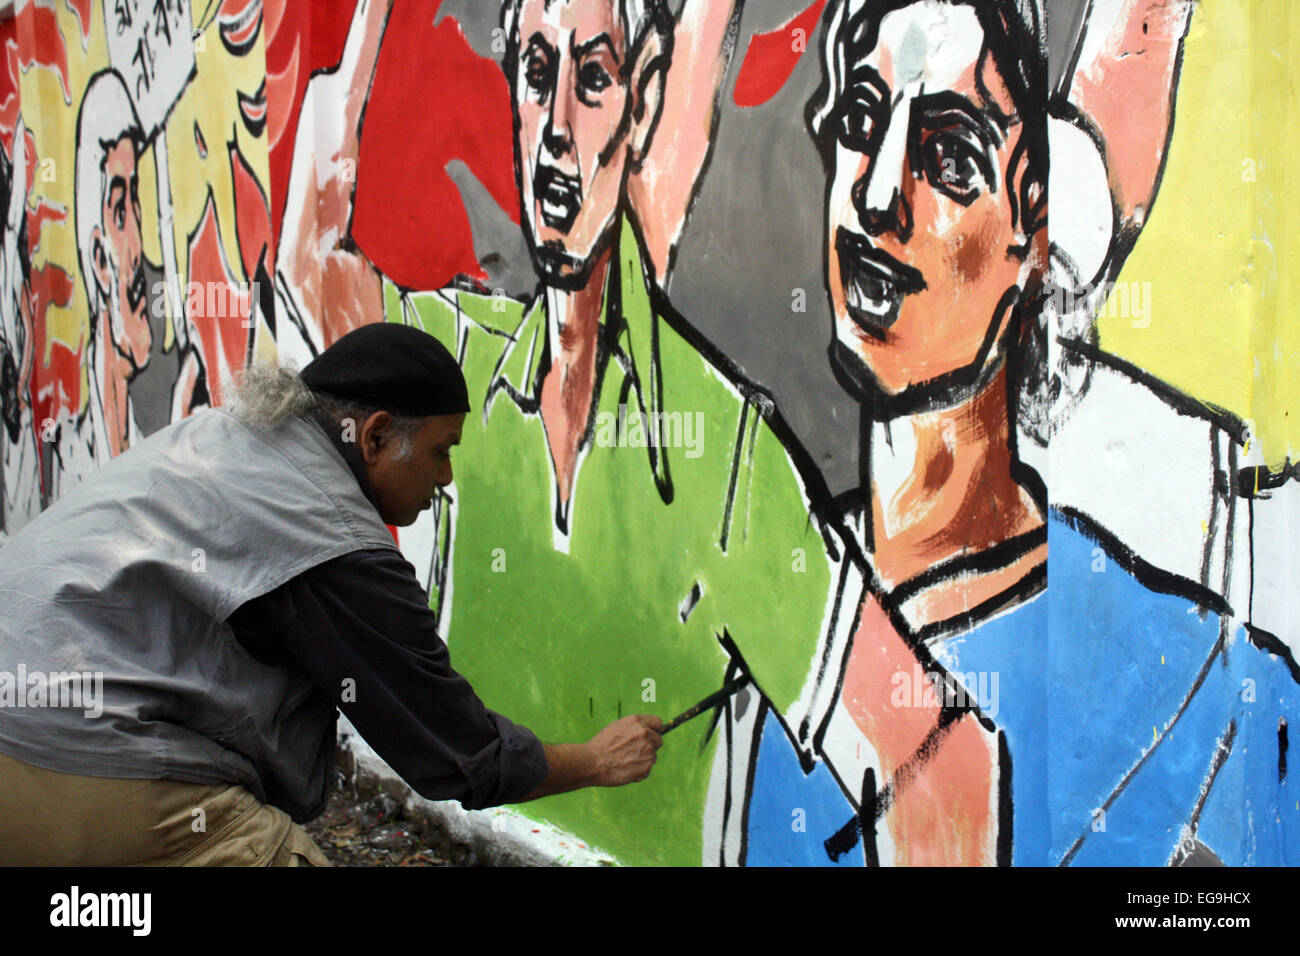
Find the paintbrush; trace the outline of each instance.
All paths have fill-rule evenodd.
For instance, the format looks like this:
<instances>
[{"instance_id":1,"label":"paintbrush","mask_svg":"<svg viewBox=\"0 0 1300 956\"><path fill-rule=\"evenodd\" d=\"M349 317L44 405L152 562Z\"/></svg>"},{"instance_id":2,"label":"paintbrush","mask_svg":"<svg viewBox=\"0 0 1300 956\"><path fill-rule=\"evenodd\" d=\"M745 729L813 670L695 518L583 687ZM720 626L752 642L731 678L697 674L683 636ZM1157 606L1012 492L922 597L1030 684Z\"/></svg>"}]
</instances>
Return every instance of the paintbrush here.
<instances>
[{"instance_id":1,"label":"paintbrush","mask_svg":"<svg viewBox=\"0 0 1300 956\"><path fill-rule=\"evenodd\" d=\"M670 731L716 706L720 704L750 681L749 675L741 675L727 684L721 689L708 696L667 723L660 734L665 735Z\"/></svg>"}]
</instances>

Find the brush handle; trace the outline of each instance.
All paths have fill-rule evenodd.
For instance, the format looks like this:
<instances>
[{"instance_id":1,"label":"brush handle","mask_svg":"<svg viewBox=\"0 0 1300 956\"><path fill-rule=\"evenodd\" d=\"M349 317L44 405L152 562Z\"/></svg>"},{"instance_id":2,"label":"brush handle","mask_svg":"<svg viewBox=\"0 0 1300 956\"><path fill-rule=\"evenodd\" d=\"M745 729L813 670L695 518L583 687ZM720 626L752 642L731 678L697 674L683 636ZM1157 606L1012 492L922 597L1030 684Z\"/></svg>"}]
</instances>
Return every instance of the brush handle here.
<instances>
[{"instance_id":1,"label":"brush handle","mask_svg":"<svg viewBox=\"0 0 1300 956\"><path fill-rule=\"evenodd\" d=\"M724 701L750 681L748 675L743 675L728 683L721 689L713 693L667 723L661 733L663 735Z\"/></svg>"}]
</instances>

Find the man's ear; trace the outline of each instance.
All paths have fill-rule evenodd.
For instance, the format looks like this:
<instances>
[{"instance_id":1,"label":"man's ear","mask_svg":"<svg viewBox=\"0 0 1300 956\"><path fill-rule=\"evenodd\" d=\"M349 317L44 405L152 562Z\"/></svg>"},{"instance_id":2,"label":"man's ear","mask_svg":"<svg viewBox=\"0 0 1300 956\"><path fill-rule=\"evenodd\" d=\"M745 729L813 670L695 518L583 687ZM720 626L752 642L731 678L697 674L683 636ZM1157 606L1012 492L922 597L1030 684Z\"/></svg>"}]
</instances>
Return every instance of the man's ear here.
<instances>
[{"instance_id":1,"label":"man's ear","mask_svg":"<svg viewBox=\"0 0 1300 956\"><path fill-rule=\"evenodd\" d=\"M638 168L647 155L663 110L665 88L669 59L663 36L658 30L650 29L642 44L632 71L630 87L633 91L632 122L629 139L629 153L633 169Z\"/></svg>"},{"instance_id":2,"label":"man's ear","mask_svg":"<svg viewBox=\"0 0 1300 956\"><path fill-rule=\"evenodd\" d=\"M105 246L101 227L95 226L91 234L91 254L95 283L101 295L107 297L111 294L112 280L111 271Z\"/></svg>"},{"instance_id":3,"label":"man's ear","mask_svg":"<svg viewBox=\"0 0 1300 956\"><path fill-rule=\"evenodd\" d=\"M375 465L379 460L381 451L387 445L388 433L392 423L392 419L388 412L380 411L374 413L360 425L360 432L356 439L363 458L367 465Z\"/></svg>"}]
</instances>

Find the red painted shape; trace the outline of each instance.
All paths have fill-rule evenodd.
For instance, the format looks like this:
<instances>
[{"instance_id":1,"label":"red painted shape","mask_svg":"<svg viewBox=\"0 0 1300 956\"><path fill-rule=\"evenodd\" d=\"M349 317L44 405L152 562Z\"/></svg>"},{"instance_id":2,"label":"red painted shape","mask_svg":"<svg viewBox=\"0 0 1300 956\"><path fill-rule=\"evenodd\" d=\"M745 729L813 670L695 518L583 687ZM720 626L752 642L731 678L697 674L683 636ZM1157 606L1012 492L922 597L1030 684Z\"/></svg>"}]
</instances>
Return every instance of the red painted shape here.
<instances>
[{"instance_id":1,"label":"red painted shape","mask_svg":"<svg viewBox=\"0 0 1300 956\"><path fill-rule=\"evenodd\" d=\"M4 53L0 71L0 140L6 153L12 155L13 136L21 108L19 91L18 46L14 38L15 26L13 19L0 21L0 38L3 42Z\"/></svg>"},{"instance_id":2,"label":"red painted shape","mask_svg":"<svg viewBox=\"0 0 1300 956\"><path fill-rule=\"evenodd\" d=\"M296 94L295 85L297 80L300 52L299 46L295 45L292 49L289 61L281 71L272 71L268 68L265 86L268 109L268 147L273 161L277 157L280 140L284 135L290 119L290 111Z\"/></svg>"},{"instance_id":3,"label":"red painted shape","mask_svg":"<svg viewBox=\"0 0 1300 956\"><path fill-rule=\"evenodd\" d=\"M755 107L766 103L781 90L792 74L800 58L811 44L815 27L825 5L825 0L817 0L810 7L790 21L772 31L754 35L751 39L736 81L733 98L736 105L743 108ZM795 41L802 38L802 49Z\"/></svg>"},{"instance_id":4,"label":"red painted shape","mask_svg":"<svg viewBox=\"0 0 1300 956\"><path fill-rule=\"evenodd\" d=\"M469 220L458 189L444 169L452 159L461 159L511 218L519 222L518 199L513 163L513 124L508 86L499 63L474 53L455 18L447 17L433 28L428 3L395 4L385 36L363 127L352 236L372 262L396 282L414 289L444 288L458 273L486 279L475 256Z\"/></svg>"},{"instance_id":5,"label":"red painted shape","mask_svg":"<svg viewBox=\"0 0 1300 956\"><path fill-rule=\"evenodd\" d=\"M35 66L47 68L59 74L63 88L65 103L72 104L66 45L57 17L57 11L53 8L28 3L15 16L18 41L18 62L23 71Z\"/></svg>"},{"instance_id":6,"label":"red painted shape","mask_svg":"<svg viewBox=\"0 0 1300 956\"><path fill-rule=\"evenodd\" d=\"M255 277L258 263L271 245L270 217L266 196L258 179L235 143L231 142L229 148L234 195L236 230L245 278L250 281ZM268 254L266 258L268 263L272 261L273 255Z\"/></svg>"},{"instance_id":7,"label":"red painted shape","mask_svg":"<svg viewBox=\"0 0 1300 956\"><path fill-rule=\"evenodd\" d=\"M0 43L3 47L3 56L0 60L0 139L6 152L12 152L12 139L21 108L19 75L35 66L49 69L58 74L63 88L65 103L71 103L66 47L54 8L36 6L30 2L15 15L0 19Z\"/></svg>"},{"instance_id":8,"label":"red painted shape","mask_svg":"<svg viewBox=\"0 0 1300 956\"><path fill-rule=\"evenodd\" d=\"M316 70L334 68L340 59L355 6L350 0L333 0L329 3L287 3L282 0L265 0L265 13L268 32L266 42L267 95L269 104L271 194L274 199L272 218L274 233L279 235L286 198L300 107L310 74Z\"/></svg>"},{"instance_id":9,"label":"red painted shape","mask_svg":"<svg viewBox=\"0 0 1300 956\"><path fill-rule=\"evenodd\" d=\"M242 48L251 44L261 28L262 20L262 0L224 0L218 14L218 27L226 42L237 48Z\"/></svg>"},{"instance_id":10,"label":"red painted shape","mask_svg":"<svg viewBox=\"0 0 1300 956\"><path fill-rule=\"evenodd\" d=\"M56 263L48 262L30 269L29 284L35 353L29 386L36 429L46 418L57 419L60 415L75 413L80 409L82 352L81 343L72 348L65 343L48 339L47 313L50 307L67 308L71 303L75 286L71 273ZM68 220L68 212L62 205L42 196L34 196L33 174L39 167L40 160L32 131L25 130L25 147L29 168L29 201L24 209L27 220L28 260L32 261L40 250L45 226L49 223L61 224Z\"/></svg>"},{"instance_id":11,"label":"red painted shape","mask_svg":"<svg viewBox=\"0 0 1300 956\"><path fill-rule=\"evenodd\" d=\"M65 221L68 215L67 211L62 205L53 202L44 197L38 197L34 208L29 206L27 210L28 243L29 259L35 257L40 247L41 235L45 224L50 222L61 223Z\"/></svg>"},{"instance_id":12,"label":"red painted shape","mask_svg":"<svg viewBox=\"0 0 1300 956\"><path fill-rule=\"evenodd\" d=\"M226 259L214 200L210 191L202 215L188 242L188 282L185 298L186 311L198 336L209 388L214 404L222 403L222 380L243 369L251 330L243 328L252 306L249 287L237 283ZM194 283L199 283L203 289L202 297L196 292L192 302L189 292ZM224 284L226 295L208 293Z\"/></svg>"},{"instance_id":13,"label":"red painted shape","mask_svg":"<svg viewBox=\"0 0 1300 956\"><path fill-rule=\"evenodd\" d=\"M386 525L387 528L395 543L400 545L398 528L392 525Z\"/></svg>"},{"instance_id":14,"label":"red painted shape","mask_svg":"<svg viewBox=\"0 0 1300 956\"><path fill-rule=\"evenodd\" d=\"M281 21L284 14L287 0L263 0L264 15L268 32L268 39L279 30Z\"/></svg>"},{"instance_id":15,"label":"red painted shape","mask_svg":"<svg viewBox=\"0 0 1300 956\"><path fill-rule=\"evenodd\" d=\"M51 306L66 308L71 302L74 284L69 273L55 264L33 267L30 284L33 308L33 333L36 351L30 386L35 424L79 411L81 403L81 388L82 348L80 343L73 347L61 341L48 339L47 309Z\"/></svg>"}]
</instances>

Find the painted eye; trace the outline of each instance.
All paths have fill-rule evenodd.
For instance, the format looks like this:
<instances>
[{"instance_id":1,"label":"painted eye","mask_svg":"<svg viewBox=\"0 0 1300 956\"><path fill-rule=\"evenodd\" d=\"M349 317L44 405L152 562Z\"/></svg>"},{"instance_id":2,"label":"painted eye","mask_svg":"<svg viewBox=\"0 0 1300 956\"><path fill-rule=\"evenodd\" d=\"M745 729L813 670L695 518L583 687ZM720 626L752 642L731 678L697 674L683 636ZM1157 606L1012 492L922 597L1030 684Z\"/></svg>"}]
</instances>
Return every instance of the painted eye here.
<instances>
[{"instance_id":1,"label":"painted eye","mask_svg":"<svg viewBox=\"0 0 1300 956\"><path fill-rule=\"evenodd\" d=\"M928 137L925 146L925 162L928 178L932 184L965 204L971 200L990 183L990 173L987 167L987 156L978 144L958 130L941 130L933 133Z\"/></svg>"},{"instance_id":2,"label":"painted eye","mask_svg":"<svg viewBox=\"0 0 1300 956\"><path fill-rule=\"evenodd\" d=\"M582 66L579 75L579 80L582 87L589 92L598 94L611 86L612 80L608 72L597 63L592 62Z\"/></svg>"},{"instance_id":3,"label":"painted eye","mask_svg":"<svg viewBox=\"0 0 1300 956\"><path fill-rule=\"evenodd\" d=\"M536 92L543 92L546 86L549 74L549 64L544 57L537 53L532 53L525 58L524 78L529 88Z\"/></svg>"},{"instance_id":4,"label":"painted eye","mask_svg":"<svg viewBox=\"0 0 1300 956\"><path fill-rule=\"evenodd\" d=\"M876 117L881 103L871 90L859 89L850 92L840 106L836 133L839 140L846 148L865 154L870 151L878 126Z\"/></svg>"}]
</instances>

